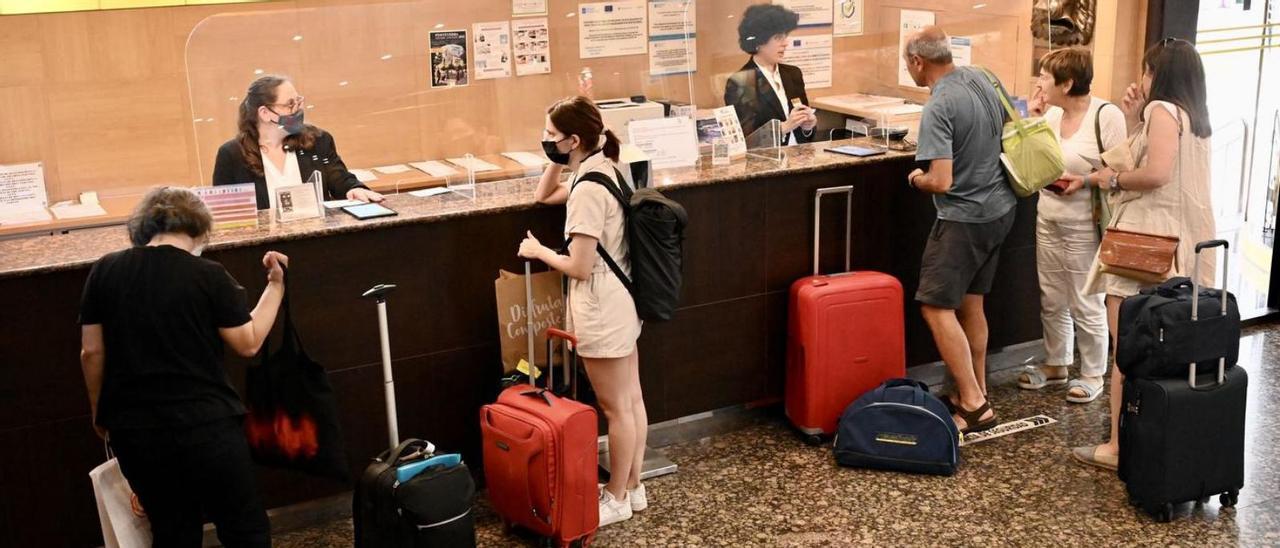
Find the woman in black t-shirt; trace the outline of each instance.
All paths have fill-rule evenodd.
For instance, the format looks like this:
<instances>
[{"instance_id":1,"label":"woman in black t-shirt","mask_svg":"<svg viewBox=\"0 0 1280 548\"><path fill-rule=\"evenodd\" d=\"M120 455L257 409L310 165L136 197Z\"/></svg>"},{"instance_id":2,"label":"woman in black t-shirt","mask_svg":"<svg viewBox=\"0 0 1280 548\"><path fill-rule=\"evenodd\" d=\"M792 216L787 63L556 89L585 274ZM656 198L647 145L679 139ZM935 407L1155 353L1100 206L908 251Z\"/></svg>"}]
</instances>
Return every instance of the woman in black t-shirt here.
<instances>
[{"instance_id":1,"label":"woman in black t-shirt","mask_svg":"<svg viewBox=\"0 0 1280 548\"><path fill-rule=\"evenodd\" d=\"M127 225L133 247L104 256L93 265L83 292L79 322L82 326L81 360L96 431L113 447L122 471L148 514L156 546L201 546L203 515L211 517L225 546L270 546L270 526L254 480L251 460L241 424L245 409L222 367L224 344L245 358L256 354L273 325L283 296L283 269L289 259L273 250L262 257L269 281L255 308L249 311L245 291L220 264L200 257L213 222L208 209L191 191L178 188L160 188L146 195Z\"/></svg>"}]
</instances>

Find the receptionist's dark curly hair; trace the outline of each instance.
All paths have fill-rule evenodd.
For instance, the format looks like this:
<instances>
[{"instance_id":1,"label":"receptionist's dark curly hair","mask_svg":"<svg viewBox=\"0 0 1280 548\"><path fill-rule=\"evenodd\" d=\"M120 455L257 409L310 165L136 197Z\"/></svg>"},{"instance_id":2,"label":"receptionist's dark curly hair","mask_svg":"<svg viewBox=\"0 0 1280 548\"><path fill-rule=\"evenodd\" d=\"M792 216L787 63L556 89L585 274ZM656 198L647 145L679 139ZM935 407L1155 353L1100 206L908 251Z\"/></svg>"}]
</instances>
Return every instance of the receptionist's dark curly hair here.
<instances>
[{"instance_id":1,"label":"receptionist's dark curly hair","mask_svg":"<svg viewBox=\"0 0 1280 548\"><path fill-rule=\"evenodd\" d=\"M797 13L779 5L769 4L756 4L748 7L742 17L738 30L740 47L745 53L755 54L759 46L767 42L774 36L780 34L789 34L797 28L799 17Z\"/></svg>"}]
</instances>

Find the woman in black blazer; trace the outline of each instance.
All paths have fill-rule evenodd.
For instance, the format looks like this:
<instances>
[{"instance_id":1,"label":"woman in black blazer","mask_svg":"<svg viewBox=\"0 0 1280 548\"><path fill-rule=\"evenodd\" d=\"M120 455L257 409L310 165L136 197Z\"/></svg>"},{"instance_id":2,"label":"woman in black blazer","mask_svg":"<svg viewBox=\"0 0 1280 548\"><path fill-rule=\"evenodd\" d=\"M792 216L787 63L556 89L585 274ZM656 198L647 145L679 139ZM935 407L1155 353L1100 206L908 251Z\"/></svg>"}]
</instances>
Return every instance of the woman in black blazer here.
<instances>
[{"instance_id":1,"label":"woman in black blazer","mask_svg":"<svg viewBox=\"0 0 1280 548\"><path fill-rule=\"evenodd\" d=\"M745 12L738 29L741 49L752 57L739 71L731 76L726 85L724 102L735 107L744 135L749 135L772 120L782 121L783 144L806 143L813 140L817 119L813 109L809 107L802 72L798 67L781 63L788 43L788 36L798 25L798 14L781 6L769 4L751 5ZM793 108L792 99L799 99L802 106Z\"/></svg>"},{"instance_id":2,"label":"woman in black blazer","mask_svg":"<svg viewBox=\"0 0 1280 548\"><path fill-rule=\"evenodd\" d=\"M269 75L258 78L249 87L239 109L239 134L219 147L213 174L213 185L243 184L251 182L255 184L258 209L267 209L273 207L274 187L305 183L317 172L321 174L326 200L350 199L368 202L381 202L383 196L367 188L348 170L338 154L332 136L323 130L303 122L305 103L291 82L286 77Z\"/></svg>"}]
</instances>

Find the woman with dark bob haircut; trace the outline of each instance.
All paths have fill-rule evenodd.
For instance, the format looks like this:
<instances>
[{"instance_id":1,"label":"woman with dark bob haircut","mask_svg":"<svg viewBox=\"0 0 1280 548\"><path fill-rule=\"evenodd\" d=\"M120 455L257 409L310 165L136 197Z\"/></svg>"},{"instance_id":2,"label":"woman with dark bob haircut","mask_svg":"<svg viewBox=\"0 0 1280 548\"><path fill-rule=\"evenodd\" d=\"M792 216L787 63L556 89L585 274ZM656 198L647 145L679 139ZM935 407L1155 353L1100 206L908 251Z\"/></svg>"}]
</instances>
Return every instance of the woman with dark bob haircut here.
<instances>
[{"instance_id":1,"label":"woman with dark bob haircut","mask_svg":"<svg viewBox=\"0 0 1280 548\"><path fill-rule=\"evenodd\" d=\"M749 135L772 120L781 121L782 144L805 143L812 141L817 121L815 112L809 105L802 72L798 67L782 63L788 44L788 36L798 25L798 14L781 6L769 4L757 4L747 8L738 27L740 48L752 58L727 81L724 98L725 104L734 106L744 134ZM798 100L800 105L794 105L793 100Z\"/></svg>"},{"instance_id":2,"label":"woman with dark bob haircut","mask_svg":"<svg viewBox=\"0 0 1280 548\"><path fill-rule=\"evenodd\" d=\"M268 283L255 308L248 309L245 289L218 263L201 257L212 223L210 212L193 192L180 188L160 188L147 193L127 224L132 247L105 255L93 265L83 290L79 321L82 328L81 361L95 430L113 448L121 469L147 512L156 546L201 547L204 517L211 517L223 546L270 547L269 523L254 480L253 468L241 422L245 409L222 367L224 345L245 358L256 354L273 325L284 291L283 270L289 258L271 250L262 257Z\"/></svg>"}]
</instances>

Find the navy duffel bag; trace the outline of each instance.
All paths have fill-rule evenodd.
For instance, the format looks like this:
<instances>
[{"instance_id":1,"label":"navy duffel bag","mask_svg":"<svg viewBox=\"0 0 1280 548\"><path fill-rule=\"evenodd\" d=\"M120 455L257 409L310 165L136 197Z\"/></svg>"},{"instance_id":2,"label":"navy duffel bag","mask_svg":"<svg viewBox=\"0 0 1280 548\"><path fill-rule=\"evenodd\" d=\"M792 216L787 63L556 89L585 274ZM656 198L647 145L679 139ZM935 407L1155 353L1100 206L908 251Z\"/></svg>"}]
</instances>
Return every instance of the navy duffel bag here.
<instances>
[{"instance_id":1,"label":"navy duffel bag","mask_svg":"<svg viewBox=\"0 0 1280 548\"><path fill-rule=\"evenodd\" d=\"M953 475L959 462L959 432L945 405L930 393L926 384L909 379L892 379L860 397L846 408L839 421L834 447L836 461L841 465L943 475Z\"/></svg>"}]
</instances>

